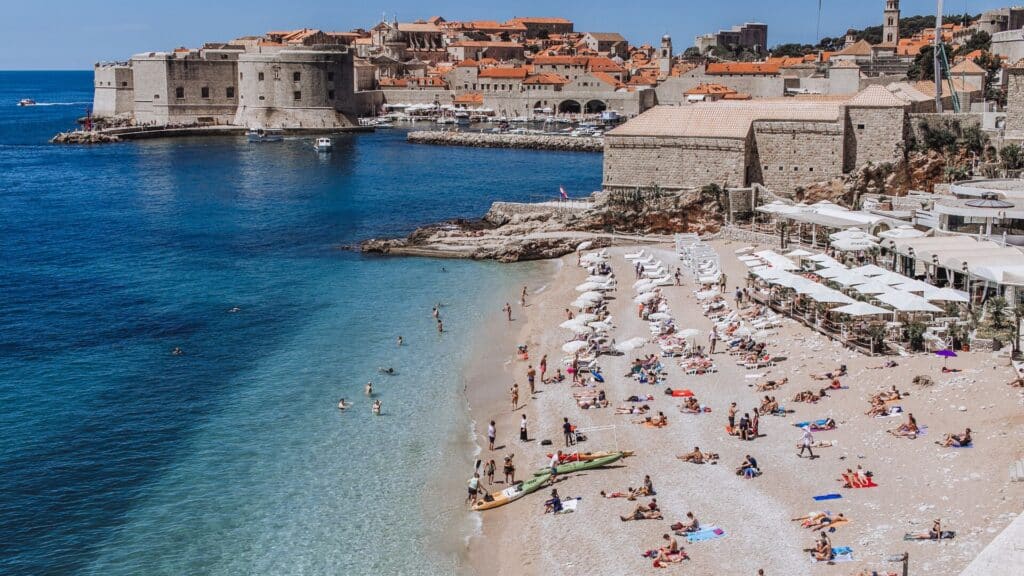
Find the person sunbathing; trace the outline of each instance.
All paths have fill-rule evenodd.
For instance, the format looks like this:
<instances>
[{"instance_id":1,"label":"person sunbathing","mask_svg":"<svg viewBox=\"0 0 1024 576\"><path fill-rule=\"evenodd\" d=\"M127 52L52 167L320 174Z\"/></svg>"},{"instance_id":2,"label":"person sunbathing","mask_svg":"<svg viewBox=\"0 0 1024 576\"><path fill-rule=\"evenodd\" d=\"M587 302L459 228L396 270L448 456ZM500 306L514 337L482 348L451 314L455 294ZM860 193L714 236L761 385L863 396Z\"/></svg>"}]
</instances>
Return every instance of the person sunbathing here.
<instances>
[{"instance_id":1,"label":"person sunbathing","mask_svg":"<svg viewBox=\"0 0 1024 576\"><path fill-rule=\"evenodd\" d=\"M768 380L767 382L757 385L756 388L759 391L768 391L775 390L779 388L788 383L788 377L785 377L778 381L774 380Z\"/></svg>"},{"instance_id":2,"label":"person sunbathing","mask_svg":"<svg viewBox=\"0 0 1024 576\"><path fill-rule=\"evenodd\" d=\"M658 520L664 519L655 499L652 499L648 505L638 504L630 516L620 516L621 521Z\"/></svg>"},{"instance_id":3,"label":"person sunbathing","mask_svg":"<svg viewBox=\"0 0 1024 576\"><path fill-rule=\"evenodd\" d=\"M832 548L830 543L826 540L818 540L812 554L815 560L822 561L828 561L832 559Z\"/></svg>"},{"instance_id":4,"label":"person sunbathing","mask_svg":"<svg viewBox=\"0 0 1024 576\"><path fill-rule=\"evenodd\" d=\"M695 447L693 451L677 456L677 459L687 462L702 464L706 462L714 461L718 459L718 454L709 452L707 453L702 452L699 447Z\"/></svg>"},{"instance_id":5,"label":"person sunbathing","mask_svg":"<svg viewBox=\"0 0 1024 576\"><path fill-rule=\"evenodd\" d=\"M898 389L894 384L889 391L884 391L876 394L874 398L877 398L885 402L903 399L904 395Z\"/></svg>"},{"instance_id":6,"label":"person sunbathing","mask_svg":"<svg viewBox=\"0 0 1024 576\"><path fill-rule=\"evenodd\" d=\"M661 567L663 563L679 563L688 557L684 551L680 548L675 538L665 533L663 537L667 544L659 548L654 556L653 567Z\"/></svg>"},{"instance_id":7,"label":"person sunbathing","mask_svg":"<svg viewBox=\"0 0 1024 576\"><path fill-rule=\"evenodd\" d=\"M889 431L892 434L899 437L906 437L911 439L915 439L919 433L920 429L912 413L908 413L908 419L906 423L902 424L896 428Z\"/></svg>"},{"instance_id":8,"label":"person sunbathing","mask_svg":"<svg viewBox=\"0 0 1024 576\"><path fill-rule=\"evenodd\" d=\"M820 389L817 394L809 390L800 392L794 396L793 401L798 402L815 403L828 395L824 389Z\"/></svg>"},{"instance_id":9,"label":"person sunbathing","mask_svg":"<svg viewBox=\"0 0 1024 576\"><path fill-rule=\"evenodd\" d=\"M1024 388L1024 377L1020 377L1008 383L1009 386L1019 388Z\"/></svg>"},{"instance_id":10,"label":"person sunbathing","mask_svg":"<svg viewBox=\"0 0 1024 576\"><path fill-rule=\"evenodd\" d=\"M811 377L816 380L831 380L842 377L847 375L847 366L843 363L840 367L832 371L826 372L824 374L820 374L812 373Z\"/></svg>"},{"instance_id":11,"label":"person sunbathing","mask_svg":"<svg viewBox=\"0 0 1024 576\"><path fill-rule=\"evenodd\" d=\"M557 368L555 374L550 377L551 378L542 379L542 382L546 384L556 383L560 383L564 381L566 377L562 372L560 368Z\"/></svg>"},{"instance_id":12,"label":"person sunbathing","mask_svg":"<svg viewBox=\"0 0 1024 576\"><path fill-rule=\"evenodd\" d=\"M888 360L883 364L879 366L874 366L868 368L870 369L888 369L900 366L895 360Z\"/></svg>"},{"instance_id":13,"label":"person sunbathing","mask_svg":"<svg viewBox=\"0 0 1024 576\"><path fill-rule=\"evenodd\" d=\"M616 408L616 414L640 415L644 414L650 410L650 406L646 405L639 406L635 405L631 406L623 406Z\"/></svg>"},{"instance_id":14,"label":"person sunbathing","mask_svg":"<svg viewBox=\"0 0 1024 576\"><path fill-rule=\"evenodd\" d=\"M630 397L625 400L627 402L634 402L632 403L641 402L652 401L656 398L651 394L649 394L642 397L634 395Z\"/></svg>"},{"instance_id":15,"label":"person sunbathing","mask_svg":"<svg viewBox=\"0 0 1024 576\"><path fill-rule=\"evenodd\" d=\"M628 492L615 492L607 493L603 490L599 492L599 495L604 498L610 499L619 498L626 498L634 494L634 490L632 487L628 487Z\"/></svg>"},{"instance_id":16,"label":"person sunbathing","mask_svg":"<svg viewBox=\"0 0 1024 576\"><path fill-rule=\"evenodd\" d=\"M700 530L700 525L699 521L692 512L687 512L686 517L686 521L682 522L678 522L670 526L670 528L680 535L684 535L688 533L696 532Z\"/></svg>"},{"instance_id":17,"label":"person sunbathing","mask_svg":"<svg viewBox=\"0 0 1024 576\"><path fill-rule=\"evenodd\" d=\"M842 513L838 513L834 517L824 514L810 523L805 522L802 526L812 529L823 529L833 524L842 521L846 522L846 519Z\"/></svg>"},{"instance_id":18,"label":"person sunbathing","mask_svg":"<svg viewBox=\"0 0 1024 576\"><path fill-rule=\"evenodd\" d=\"M884 416L888 414L888 407L884 400L877 398L873 398L871 401L871 407L865 415L876 417L879 416Z\"/></svg>"},{"instance_id":19,"label":"person sunbathing","mask_svg":"<svg viewBox=\"0 0 1024 576\"><path fill-rule=\"evenodd\" d=\"M666 416L665 416L663 412L659 411L657 416L652 419L651 422L654 425L660 427L668 425L668 420Z\"/></svg>"},{"instance_id":20,"label":"person sunbathing","mask_svg":"<svg viewBox=\"0 0 1024 576\"><path fill-rule=\"evenodd\" d=\"M680 411L684 413L697 414L702 413L699 403L696 397L691 396L684 401L684 404L679 407Z\"/></svg>"},{"instance_id":21,"label":"person sunbathing","mask_svg":"<svg viewBox=\"0 0 1024 576\"><path fill-rule=\"evenodd\" d=\"M924 540L928 539L933 540L938 540L942 535L941 519L935 519L931 528L926 532L908 534L905 538L912 539Z\"/></svg>"},{"instance_id":22,"label":"person sunbathing","mask_svg":"<svg viewBox=\"0 0 1024 576\"><path fill-rule=\"evenodd\" d=\"M963 447L970 446L973 441L970 428L966 428L965 432L961 435L951 434L947 434L942 442L936 440L936 444L946 447Z\"/></svg>"},{"instance_id":23,"label":"person sunbathing","mask_svg":"<svg viewBox=\"0 0 1024 576\"><path fill-rule=\"evenodd\" d=\"M812 422L810 425L810 429L813 431L826 431L833 430L838 426L835 420L831 418L826 418L822 423Z\"/></svg>"}]
</instances>

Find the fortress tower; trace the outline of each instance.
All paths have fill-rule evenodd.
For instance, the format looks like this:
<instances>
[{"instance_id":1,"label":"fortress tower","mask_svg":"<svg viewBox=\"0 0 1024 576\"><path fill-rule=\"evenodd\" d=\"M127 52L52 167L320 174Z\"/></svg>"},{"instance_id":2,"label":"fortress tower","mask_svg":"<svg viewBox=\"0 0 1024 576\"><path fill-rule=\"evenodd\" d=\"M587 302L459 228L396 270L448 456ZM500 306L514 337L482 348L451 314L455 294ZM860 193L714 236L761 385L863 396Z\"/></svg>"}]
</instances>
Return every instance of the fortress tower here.
<instances>
[{"instance_id":1,"label":"fortress tower","mask_svg":"<svg viewBox=\"0 0 1024 576\"><path fill-rule=\"evenodd\" d=\"M886 0L886 6L884 12L883 28L882 43L888 45L894 45L898 44L899 38L899 25L900 13L899 0Z\"/></svg>"}]
</instances>

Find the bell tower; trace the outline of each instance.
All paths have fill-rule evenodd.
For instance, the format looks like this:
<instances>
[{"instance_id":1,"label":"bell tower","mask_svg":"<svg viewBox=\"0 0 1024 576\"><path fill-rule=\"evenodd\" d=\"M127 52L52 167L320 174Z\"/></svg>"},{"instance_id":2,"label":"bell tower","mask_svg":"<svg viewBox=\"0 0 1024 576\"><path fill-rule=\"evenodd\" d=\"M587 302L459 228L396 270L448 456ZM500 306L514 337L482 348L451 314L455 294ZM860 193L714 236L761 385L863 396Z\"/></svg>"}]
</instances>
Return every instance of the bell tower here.
<instances>
[{"instance_id":1,"label":"bell tower","mask_svg":"<svg viewBox=\"0 0 1024 576\"><path fill-rule=\"evenodd\" d=\"M884 12L883 29L882 40L883 44L898 44L899 38L899 27L900 13L899 0L886 0L886 4Z\"/></svg>"},{"instance_id":2,"label":"bell tower","mask_svg":"<svg viewBox=\"0 0 1024 576\"><path fill-rule=\"evenodd\" d=\"M671 37L666 34L661 38L661 47L658 60L659 62L659 70L662 75L666 76L671 73L672 67L672 62L673 54Z\"/></svg>"}]
</instances>

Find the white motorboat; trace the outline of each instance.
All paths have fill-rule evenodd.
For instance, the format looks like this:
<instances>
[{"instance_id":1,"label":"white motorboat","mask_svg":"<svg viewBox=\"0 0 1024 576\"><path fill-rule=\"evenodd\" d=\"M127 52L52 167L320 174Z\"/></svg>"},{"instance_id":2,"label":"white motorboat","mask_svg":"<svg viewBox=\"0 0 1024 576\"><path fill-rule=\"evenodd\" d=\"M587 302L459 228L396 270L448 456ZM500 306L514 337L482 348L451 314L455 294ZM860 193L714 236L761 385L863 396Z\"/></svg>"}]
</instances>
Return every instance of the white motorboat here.
<instances>
[{"instance_id":1,"label":"white motorboat","mask_svg":"<svg viewBox=\"0 0 1024 576\"><path fill-rule=\"evenodd\" d=\"M35 100L28 98L24 98L26 99L22 99L18 102L18 106L23 107L31 106L35 106L37 101L33 101Z\"/></svg>"},{"instance_id":2,"label":"white motorboat","mask_svg":"<svg viewBox=\"0 0 1024 576\"><path fill-rule=\"evenodd\" d=\"M249 142L278 142L284 140L284 131L280 129L275 129L255 128L247 131L246 135Z\"/></svg>"},{"instance_id":3,"label":"white motorboat","mask_svg":"<svg viewBox=\"0 0 1024 576\"><path fill-rule=\"evenodd\" d=\"M319 137L316 141L314 145L315 150L319 152L331 152L333 145L332 140L328 137Z\"/></svg>"}]
</instances>

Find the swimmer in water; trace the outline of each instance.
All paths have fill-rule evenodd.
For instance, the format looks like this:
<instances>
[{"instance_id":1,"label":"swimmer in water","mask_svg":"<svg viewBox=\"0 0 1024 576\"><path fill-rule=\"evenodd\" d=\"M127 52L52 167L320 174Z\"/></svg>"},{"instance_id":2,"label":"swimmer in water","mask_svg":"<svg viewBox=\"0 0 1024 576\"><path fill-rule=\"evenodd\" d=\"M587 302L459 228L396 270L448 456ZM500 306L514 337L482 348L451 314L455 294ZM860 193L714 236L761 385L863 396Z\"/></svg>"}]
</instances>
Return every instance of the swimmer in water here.
<instances>
[{"instance_id":1,"label":"swimmer in water","mask_svg":"<svg viewBox=\"0 0 1024 576\"><path fill-rule=\"evenodd\" d=\"M380 415L382 409L381 402L378 398L378 400L375 400L372 406L372 413L376 415Z\"/></svg>"},{"instance_id":2,"label":"swimmer in water","mask_svg":"<svg viewBox=\"0 0 1024 576\"><path fill-rule=\"evenodd\" d=\"M177 356L183 355L183 350L179 347L174 347L172 350L172 355Z\"/></svg>"},{"instance_id":3,"label":"swimmer in water","mask_svg":"<svg viewBox=\"0 0 1024 576\"><path fill-rule=\"evenodd\" d=\"M373 394L373 386L372 382L368 382L365 387L365 392L367 396L372 396Z\"/></svg>"},{"instance_id":4,"label":"swimmer in water","mask_svg":"<svg viewBox=\"0 0 1024 576\"><path fill-rule=\"evenodd\" d=\"M346 402L344 398L341 398L338 404L338 408L343 411L347 409L347 408L351 406L351 404Z\"/></svg>"},{"instance_id":5,"label":"swimmer in water","mask_svg":"<svg viewBox=\"0 0 1024 576\"><path fill-rule=\"evenodd\" d=\"M398 346L402 346L404 344L404 340L402 336L400 334L397 339L397 344Z\"/></svg>"},{"instance_id":6,"label":"swimmer in water","mask_svg":"<svg viewBox=\"0 0 1024 576\"><path fill-rule=\"evenodd\" d=\"M378 369L379 373L389 375L395 375L395 371L393 367L379 367Z\"/></svg>"},{"instance_id":7,"label":"swimmer in water","mask_svg":"<svg viewBox=\"0 0 1024 576\"><path fill-rule=\"evenodd\" d=\"M229 313L236 313L240 311L241 309L240 307L236 306L228 310Z\"/></svg>"}]
</instances>

